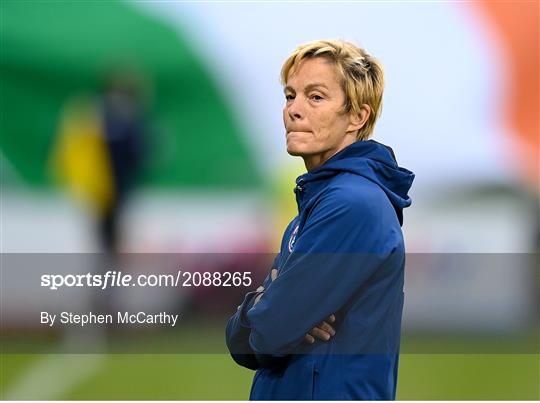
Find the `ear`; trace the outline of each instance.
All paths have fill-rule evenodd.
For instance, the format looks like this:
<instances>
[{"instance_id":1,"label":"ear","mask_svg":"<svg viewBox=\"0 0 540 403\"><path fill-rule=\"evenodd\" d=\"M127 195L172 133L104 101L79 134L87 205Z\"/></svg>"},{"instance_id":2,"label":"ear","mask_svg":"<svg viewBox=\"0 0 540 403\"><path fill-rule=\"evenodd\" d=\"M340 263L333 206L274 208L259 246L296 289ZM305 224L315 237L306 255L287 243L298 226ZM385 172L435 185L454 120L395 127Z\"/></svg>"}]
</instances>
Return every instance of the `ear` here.
<instances>
[{"instance_id":1,"label":"ear","mask_svg":"<svg viewBox=\"0 0 540 403\"><path fill-rule=\"evenodd\" d=\"M355 113L351 110L350 119L350 123L348 127L348 132L358 132L366 123L371 113L371 109L369 105L365 104L362 104L359 113Z\"/></svg>"}]
</instances>

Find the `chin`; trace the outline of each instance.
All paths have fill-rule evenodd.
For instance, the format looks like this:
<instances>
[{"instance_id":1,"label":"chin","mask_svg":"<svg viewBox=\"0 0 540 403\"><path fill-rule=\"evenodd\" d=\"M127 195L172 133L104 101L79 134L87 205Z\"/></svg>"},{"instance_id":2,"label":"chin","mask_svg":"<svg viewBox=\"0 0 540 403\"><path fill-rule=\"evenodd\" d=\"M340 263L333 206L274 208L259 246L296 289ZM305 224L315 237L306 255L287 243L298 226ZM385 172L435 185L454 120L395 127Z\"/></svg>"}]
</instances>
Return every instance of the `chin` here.
<instances>
[{"instance_id":1,"label":"chin","mask_svg":"<svg viewBox=\"0 0 540 403\"><path fill-rule=\"evenodd\" d=\"M309 146L307 143L302 141L298 141L298 139L290 138L289 138L286 143L287 151L288 154L292 156L302 156L308 154L308 150Z\"/></svg>"},{"instance_id":2,"label":"chin","mask_svg":"<svg viewBox=\"0 0 540 403\"><path fill-rule=\"evenodd\" d=\"M292 156L301 156L304 154L298 150L297 150L293 148L292 149L288 147L287 149L287 153Z\"/></svg>"},{"instance_id":3,"label":"chin","mask_svg":"<svg viewBox=\"0 0 540 403\"><path fill-rule=\"evenodd\" d=\"M287 153L292 156L301 156L306 154L305 150L302 149L302 147L295 144L288 144L287 147Z\"/></svg>"}]
</instances>

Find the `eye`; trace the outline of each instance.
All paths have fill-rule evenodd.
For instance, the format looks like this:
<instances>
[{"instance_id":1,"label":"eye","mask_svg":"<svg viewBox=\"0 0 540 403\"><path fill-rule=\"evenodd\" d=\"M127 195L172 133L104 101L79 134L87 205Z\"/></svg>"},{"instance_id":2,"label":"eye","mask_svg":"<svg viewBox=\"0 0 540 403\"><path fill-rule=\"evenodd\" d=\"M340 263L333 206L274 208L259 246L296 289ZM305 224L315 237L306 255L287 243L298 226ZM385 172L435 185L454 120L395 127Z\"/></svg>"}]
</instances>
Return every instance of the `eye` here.
<instances>
[{"instance_id":1,"label":"eye","mask_svg":"<svg viewBox=\"0 0 540 403\"><path fill-rule=\"evenodd\" d=\"M285 98L286 98L287 101L290 101L294 99L294 96L291 94L286 94Z\"/></svg>"},{"instance_id":2,"label":"eye","mask_svg":"<svg viewBox=\"0 0 540 403\"><path fill-rule=\"evenodd\" d=\"M312 94L310 97L310 99L316 101L320 101L324 99L323 97L317 94Z\"/></svg>"}]
</instances>

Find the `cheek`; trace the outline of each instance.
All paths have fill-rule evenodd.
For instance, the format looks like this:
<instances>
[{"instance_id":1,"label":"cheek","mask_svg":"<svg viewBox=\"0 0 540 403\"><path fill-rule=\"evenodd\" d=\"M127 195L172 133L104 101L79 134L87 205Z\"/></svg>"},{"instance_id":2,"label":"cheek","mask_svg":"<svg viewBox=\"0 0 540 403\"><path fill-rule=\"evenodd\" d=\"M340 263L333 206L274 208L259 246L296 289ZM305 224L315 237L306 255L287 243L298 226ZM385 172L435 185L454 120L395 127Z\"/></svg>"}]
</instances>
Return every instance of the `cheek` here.
<instances>
[{"instance_id":1,"label":"cheek","mask_svg":"<svg viewBox=\"0 0 540 403\"><path fill-rule=\"evenodd\" d=\"M343 116L336 116L336 114L330 114L321 118L321 127L324 127L324 129L335 135L340 134L344 134L348 125L348 119Z\"/></svg>"},{"instance_id":2,"label":"cheek","mask_svg":"<svg viewBox=\"0 0 540 403\"><path fill-rule=\"evenodd\" d=\"M336 119L335 116L325 116L324 119L320 119L318 122L317 128L315 131L314 129L316 141L322 145L328 146L332 146L341 141L346 132L346 127L341 119Z\"/></svg>"},{"instance_id":3,"label":"cheek","mask_svg":"<svg viewBox=\"0 0 540 403\"><path fill-rule=\"evenodd\" d=\"M335 131L335 120L328 114L321 113L314 117L314 127L321 136L327 137L331 136L332 132Z\"/></svg>"}]
</instances>

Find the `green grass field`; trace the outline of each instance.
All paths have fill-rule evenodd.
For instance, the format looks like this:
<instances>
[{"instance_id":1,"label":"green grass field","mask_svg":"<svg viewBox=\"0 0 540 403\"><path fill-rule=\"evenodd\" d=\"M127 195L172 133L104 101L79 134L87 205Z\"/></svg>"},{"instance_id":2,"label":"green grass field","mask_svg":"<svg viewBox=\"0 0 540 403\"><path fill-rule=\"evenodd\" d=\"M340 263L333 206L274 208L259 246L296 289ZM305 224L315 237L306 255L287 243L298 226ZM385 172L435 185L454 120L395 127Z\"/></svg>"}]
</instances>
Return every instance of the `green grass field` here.
<instances>
[{"instance_id":1,"label":"green grass field","mask_svg":"<svg viewBox=\"0 0 540 403\"><path fill-rule=\"evenodd\" d=\"M1 356L0 371L0 387L2 399L93 400L243 400L248 399L253 372L237 366L227 354L81 354L77 355L57 354L5 354ZM398 399L409 400L540 400L540 356L536 354L425 354L402 354L400 359ZM194 348L203 341L211 343L223 343L223 330L206 328L203 332L184 332L182 342ZM415 343L421 345L452 342L417 338L403 343L410 346L405 351L416 351ZM444 346L432 347L432 351L445 351ZM501 345L501 340L495 340L496 346ZM450 350L459 351L454 345Z\"/></svg>"}]
</instances>

